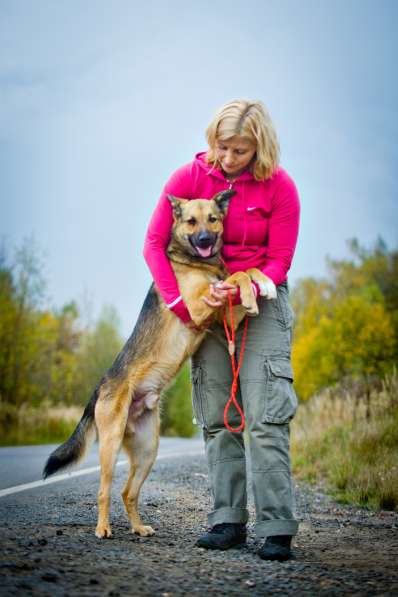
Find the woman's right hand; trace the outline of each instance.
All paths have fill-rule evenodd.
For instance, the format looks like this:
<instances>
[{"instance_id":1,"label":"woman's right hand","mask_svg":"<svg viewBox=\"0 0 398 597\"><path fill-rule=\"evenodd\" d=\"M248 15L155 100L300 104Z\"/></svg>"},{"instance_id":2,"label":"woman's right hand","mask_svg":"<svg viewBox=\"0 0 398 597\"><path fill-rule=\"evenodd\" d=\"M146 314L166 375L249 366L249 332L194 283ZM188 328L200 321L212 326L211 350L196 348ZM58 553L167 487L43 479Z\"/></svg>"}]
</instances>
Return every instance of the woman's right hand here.
<instances>
[{"instance_id":1,"label":"woman's right hand","mask_svg":"<svg viewBox=\"0 0 398 597\"><path fill-rule=\"evenodd\" d=\"M238 290L236 286L228 283L224 281L220 281L215 284L210 284L210 288L209 293L211 298L203 297L204 302L209 306L215 308L221 307L225 305L228 299L228 292L232 293L232 298L234 298Z\"/></svg>"}]
</instances>

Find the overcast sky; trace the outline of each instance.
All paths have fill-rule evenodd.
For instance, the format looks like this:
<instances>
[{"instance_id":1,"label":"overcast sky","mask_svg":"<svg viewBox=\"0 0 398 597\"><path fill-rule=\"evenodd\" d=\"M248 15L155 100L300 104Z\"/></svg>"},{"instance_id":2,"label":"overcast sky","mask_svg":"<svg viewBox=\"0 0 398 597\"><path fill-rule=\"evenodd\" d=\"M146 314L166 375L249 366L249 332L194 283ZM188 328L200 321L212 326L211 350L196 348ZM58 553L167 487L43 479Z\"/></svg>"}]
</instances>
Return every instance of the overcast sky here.
<instances>
[{"instance_id":1,"label":"overcast sky","mask_svg":"<svg viewBox=\"0 0 398 597\"><path fill-rule=\"evenodd\" d=\"M347 255L346 240L355 236L368 247L381 235L390 246L397 246L398 214L397 188L398 88L396 72L398 3L394 0L299 0L202 0L92 1L0 0L0 234L10 249L32 234L47 256L48 291L51 305L59 306L71 300L90 296L97 314L103 304L114 304L120 314L123 335L130 333L151 279L142 255L144 232L164 183L175 168L191 160L195 152L206 149L204 130L217 108L229 100L240 97L264 100L274 121L281 142L281 164L296 181L302 203L302 220L298 248L289 278L292 283L300 277L325 274L325 256L340 257Z\"/></svg>"}]
</instances>

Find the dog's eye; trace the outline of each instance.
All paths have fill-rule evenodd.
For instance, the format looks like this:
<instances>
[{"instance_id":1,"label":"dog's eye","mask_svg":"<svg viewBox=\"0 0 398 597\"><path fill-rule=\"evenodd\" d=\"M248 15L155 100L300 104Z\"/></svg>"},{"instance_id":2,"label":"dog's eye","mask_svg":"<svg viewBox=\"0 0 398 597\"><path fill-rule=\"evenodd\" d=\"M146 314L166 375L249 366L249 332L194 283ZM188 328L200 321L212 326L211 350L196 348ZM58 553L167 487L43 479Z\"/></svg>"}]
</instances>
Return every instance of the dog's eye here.
<instances>
[{"instance_id":1,"label":"dog's eye","mask_svg":"<svg viewBox=\"0 0 398 597\"><path fill-rule=\"evenodd\" d=\"M209 219L209 222L213 223L217 222L218 218L212 215L210 215L208 219Z\"/></svg>"},{"instance_id":2,"label":"dog's eye","mask_svg":"<svg viewBox=\"0 0 398 597\"><path fill-rule=\"evenodd\" d=\"M196 219L194 218L189 218L191 219L187 220L187 223L191 225L195 225L196 223Z\"/></svg>"}]
</instances>

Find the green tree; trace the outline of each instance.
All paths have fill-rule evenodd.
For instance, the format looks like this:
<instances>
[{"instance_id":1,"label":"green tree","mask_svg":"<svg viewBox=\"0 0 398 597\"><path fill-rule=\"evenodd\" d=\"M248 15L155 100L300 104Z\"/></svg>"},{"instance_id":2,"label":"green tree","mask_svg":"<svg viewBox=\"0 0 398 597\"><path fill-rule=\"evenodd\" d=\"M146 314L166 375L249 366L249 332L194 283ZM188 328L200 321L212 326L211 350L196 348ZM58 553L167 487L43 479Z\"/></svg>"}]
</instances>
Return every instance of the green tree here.
<instances>
[{"instance_id":1,"label":"green tree","mask_svg":"<svg viewBox=\"0 0 398 597\"><path fill-rule=\"evenodd\" d=\"M0 357L0 400L19 406L37 394L36 388L32 384L32 369L36 363L37 342L36 313L43 299L45 287L44 279L41 274L42 268L42 260L41 255L33 240L29 239L25 241L16 252L14 260L10 265L7 261L4 250L0 260Z\"/></svg>"},{"instance_id":2,"label":"green tree","mask_svg":"<svg viewBox=\"0 0 398 597\"><path fill-rule=\"evenodd\" d=\"M76 402L83 404L87 401L95 387L112 363L123 345L123 341L119 332L120 323L115 309L111 306L105 306L102 310L101 314L93 329L85 332L82 337L80 346L77 355L78 363L76 372L75 389L75 396Z\"/></svg>"}]
</instances>

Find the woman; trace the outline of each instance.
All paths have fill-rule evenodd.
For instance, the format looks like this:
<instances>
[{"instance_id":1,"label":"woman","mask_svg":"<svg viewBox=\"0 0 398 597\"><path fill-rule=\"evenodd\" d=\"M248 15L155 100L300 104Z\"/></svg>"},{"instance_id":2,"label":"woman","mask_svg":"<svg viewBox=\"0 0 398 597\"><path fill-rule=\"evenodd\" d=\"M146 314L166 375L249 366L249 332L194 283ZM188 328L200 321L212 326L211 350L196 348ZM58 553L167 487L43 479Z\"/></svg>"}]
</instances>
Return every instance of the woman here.
<instances>
[{"instance_id":1,"label":"woman","mask_svg":"<svg viewBox=\"0 0 398 597\"><path fill-rule=\"evenodd\" d=\"M291 537L297 533L298 524L294 517L294 496L291 477L289 450L289 422L295 413L297 402L293 388L290 358L291 346L292 312L288 299L287 274L293 257L298 233L299 201L295 185L286 172L278 166L279 148L275 130L263 103L256 101L236 100L227 104L215 115L206 132L209 150L198 154L193 161L177 170L168 181L150 222L145 243L144 255L157 286L167 306L187 325L193 327L189 313L181 298L175 277L166 254L172 223L172 212L167 194L185 198L210 198L222 189L233 188L236 192L230 203L224 223L223 258L230 273L256 267L272 280L277 288L277 299L258 298L259 316L250 320L243 364L240 372L238 398L245 413L256 513L256 535L266 539L258 554L264 559L286 560L291 556ZM231 366L223 328L216 323L192 359L193 403L196 418L203 429L214 507L208 517L211 529L199 538L197 546L213 549L226 549L246 542L247 505L245 445L242 433L232 433L224 427L223 412L230 393L232 379ZM211 288L208 304L216 308L225 304L228 290L226 284ZM238 415L231 413L230 424L237 427L240 421ZM241 350L241 325L237 334L237 351Z\"/></svg>"}]
</instances>

